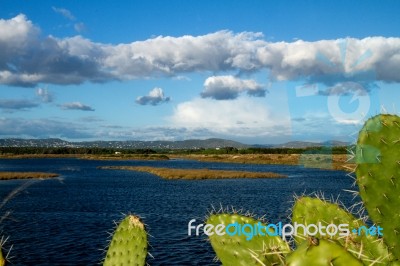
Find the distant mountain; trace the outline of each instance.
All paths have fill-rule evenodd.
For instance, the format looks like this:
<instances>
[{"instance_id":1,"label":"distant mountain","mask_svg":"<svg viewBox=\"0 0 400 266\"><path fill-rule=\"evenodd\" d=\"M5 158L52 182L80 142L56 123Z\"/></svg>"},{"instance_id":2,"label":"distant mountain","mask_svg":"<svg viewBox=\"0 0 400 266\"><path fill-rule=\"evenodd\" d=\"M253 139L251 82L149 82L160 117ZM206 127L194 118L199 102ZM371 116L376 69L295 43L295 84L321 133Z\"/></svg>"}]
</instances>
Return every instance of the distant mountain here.
<instances>
[{"instance_id":1,"label":"distant mountain","mask_svg":"<svg viewBox=\"0 0 400 266\"><path fill-rule=\"evenodd\" d=\"M338 141L331 140L333 141L317 142L309 142L297 141L293 141L281 144L275 145L272 147L279 148L298 148L317 147L334 147L343 146L347 146L351 143L346 142Z\"/></svg>"},{"instance_id":2,"label":"distant mountain","mask_svg":"<svg viewBox=\"0 0 400 266\"><path fill-rule=\"evenodd\" d=\"M92 148L104 148L127 149L189 149L212 148L232 147L239 148L245 148L251 146L230 140L211 138L210 139L200 140L168 141L95 141L71 142L59 139L0 139L0 147L55 147L53 148L62 147L72 147L79 148L83 147Z\"/></svg>"}]
</instances>

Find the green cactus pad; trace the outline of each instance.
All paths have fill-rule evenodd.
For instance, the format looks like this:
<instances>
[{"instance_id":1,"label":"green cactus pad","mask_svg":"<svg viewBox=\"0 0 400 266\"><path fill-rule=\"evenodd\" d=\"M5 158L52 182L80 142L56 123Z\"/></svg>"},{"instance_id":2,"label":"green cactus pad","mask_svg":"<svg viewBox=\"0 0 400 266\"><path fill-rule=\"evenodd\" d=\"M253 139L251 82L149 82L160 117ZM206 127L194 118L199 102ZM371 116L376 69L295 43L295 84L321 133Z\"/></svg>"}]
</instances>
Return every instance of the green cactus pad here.
<instances>
[{"instance_id":1,"label":"green cactus pad","mask_svg":"<svg viewBox=\"0 0 400 266\"><path fill-rule=\"evenodd\" d=\"M129 215L123 219L118 226L113 236L111 241L103 264L104 266L121 265L133 265L140 266L145 265L145 262L147 254L147 235L144 224L140 220L137 216Z\"/></svg>"},{"instance_id":2,"label":"green cactus pad","mask_svg":"<svg viewBox=\"0 0 400 266\"><path fill-rule=\"evenodd\" d=\"M338 227L341 224L348 224L349 236L341 236L338 231L336 234L323 232L326 235L322 235L318 232L314 236L320 239L330 239L335 240L340 244L350 250L360 255L361 260L367 265L375 260L376 264L385 265L392 259L387 247L377 236L366 235L364 230L360 230L361 235L356 234L351 232L352 229L357 229L365 225L363 221L357 219L350 213L342 208L337 204L331 203L318 198L306 197L301 197L297 199L293 208L292 219L292 223L307 225L312 224L326 226L333 224ZM309 236L305 236L303 228L299 227L295 240L297 244L301 243Z\"/></svg>"},{"instance_id":3,"label":"green cactus pad","mask_svg":"<svg viewBox=\"0 0 400 266\"><path fill-rule=\"evenodd\" d=\"M400 116L384 114L373 117L366 122L359 134L356 150L356 160L357 166L356 171L357 181L360 191L360 195L372 221L383 228L383 237L391 252L398 258L400 258L400 216L399 212L400 204Z\"/></svg>"},{"instance_id":4,"label":"green cactus pad","mask_svg":"<svg viewBox=\"0 0 400 266\"><path fill-rule=\"evenodd\" d=\"M237 234L231 236L227 234L220 236L216 234L210 235L209 238L212 246L222 264L225 265L245 266L258 265L284 265L284 256L290 252L290 248L287 242L278 236L270 236L264 231L265 236L256 234L251 238L243 234L239 235ZM213 225L215 227L220 224L226 226L236 223L241 226L245 224L251 225L253 227L259 225L265 226L265 224L250 217L237 214L214 214L209 217L206 222L207 225ZM269 230L270 234L275 234L275 231ZM246 228L245 231L250 233L250 228ZM234 232L234 230L229 231Z\"/></svg>"},{"instance_id":5,"label":"green cactus pad","mask_svg":"<svg viewBox=\"0 0 400 266\"><path fill-rule=\"evenodd\" d=\"M354 266L360 266L365 265L355 257L343 247L339 244L333 240L328 240L311 237L304 241L302 243L294 252L287 256L286 261L286 266Z\"/></svg>"}]
</instances>

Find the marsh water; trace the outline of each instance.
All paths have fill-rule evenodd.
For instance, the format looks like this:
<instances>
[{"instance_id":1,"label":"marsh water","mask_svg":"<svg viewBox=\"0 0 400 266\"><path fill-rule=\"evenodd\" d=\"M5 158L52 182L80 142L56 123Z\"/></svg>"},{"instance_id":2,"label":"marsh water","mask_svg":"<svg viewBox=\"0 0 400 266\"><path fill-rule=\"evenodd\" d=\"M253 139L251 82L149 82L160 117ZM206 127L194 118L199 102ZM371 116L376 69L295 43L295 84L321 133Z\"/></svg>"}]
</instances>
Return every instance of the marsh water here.
<instances>
[{"instance_id":1,"label":"marsh water","mask_svg":"<svg viewBox=\"0 0 400 266\"><path fill-rule=\"evenodd\" d=\"M292 205L293 195L318 191L339 199L349 206L353 202L352 195L342 190L351 188L352 181L345 172L339 171L312 169L300 166L211 163L183 160L157 161L103 161L72 159L12 159L0 161L0 171L39 171L60 173L60 178L48 180L13 180L0 182L0 214L4 218L0 224L1 234L9 237L5 247L13 246L10 254L12 263L16 265L96 265L102 261L109 236L115 227L114 221L120 220L124 214L131 213L140 215L148 226L150 246L149 252L155 257L149 260L149 265L219 265L213 261L214 254L210 246L203 237L187 236L187 223L194 218L199 224L213 205L217 209L222 205L250 211L261 216L265 214L270 223L287 222L288 210ZM236 179L214 180L164 180L148 173L118 170L101 170L96 168L103 165L125 165L182 168L203 168L262 172L268 171L286 174L289 178L277 179Z\"/></svg>"}]
</instances>

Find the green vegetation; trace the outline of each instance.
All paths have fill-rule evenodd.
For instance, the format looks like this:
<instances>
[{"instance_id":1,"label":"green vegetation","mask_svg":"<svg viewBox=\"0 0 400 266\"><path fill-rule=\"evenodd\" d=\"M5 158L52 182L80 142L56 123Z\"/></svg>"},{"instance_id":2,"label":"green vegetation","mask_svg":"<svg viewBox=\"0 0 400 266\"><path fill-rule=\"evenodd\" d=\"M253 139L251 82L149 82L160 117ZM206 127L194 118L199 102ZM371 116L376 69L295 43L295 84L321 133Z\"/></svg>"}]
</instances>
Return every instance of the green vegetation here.
<instances>
[{"instance_id":1,"label":"green vegetation","mask_svg":"<svg viewBox=\"0 0 400 266\"><path fill-rule=\"evenodd\" d=\"M305 241L294 251L286 258L285 266L325 266L363 266L364 264L350 252L345 248L333 240L318 239L313 237Z\"/></svg>"},{"instance_id":2,"label":"green vegetation","mask_svg":"<svg viewBox=\"0 0 400 266\"><path fill-rule=\"evenodd\" d=\"M343 224L348 224L350 228L359 228L366 225L361 218L356 218L351 213L340 206L336 203L331 203L319 198L304 197L300 197L295 202L292 213L292 223L304 224L304 225L321 223L323 227L332 224L338 225ZM317 231L317 234L312 236L319 239L334 240L339 244L350 250L357 251L360 256L360 260L364 262L367 266L372 261L380 261L380 263L388 263L393 259L386 245L381 241L376 241L378 238L371 235L367 235L363 231L361 235L353 234L346 237L341 236L338 234L331 236L325 233L324 236ZM299 227L298 236L295 236L295 241L299 246L304 240L304 230Z\"/></svg>"},{"instance_id":3,"label":"green vegetation","mask_svg":"<svg viewBox=\"0 0 400 266\"><path fill-rule=\"evenodd\" d=\"M397 258L400 258L400 243L399 239L400 233L400 216L398 211L400 204L399 187L400 189L400 117L388 114L376 116L368 120L360 132L357 143L356 156L357 169L356 167L357 183L360 189L360 195L364 203L369 215L374 222L384 228L385 232L384 239L390 249Z\"/></svg>"},{"instance_id":4,"label":"green vegetation","mask_svg":"<svg viewBox=\"0 0 400 266\"><path fill-rule=\"evenodd\" d=\"M304 165L305 167L316 168L344 170L344 164L348 168L352 167L347 161L348 159L346 147L339 147L329 148L323 147L301 148L253 148L237 149L233 147L228 147L217 149L207 149L177 150L129 149L95 148L47 148L25 147L0 147L0 158L58 158L69 157L94 160L155 160L184 159L215 162L222 162L248 164L271 164Z\"/></svg>"},{"instance_id":5,"label":"green vegetation","mask_svg":"<svg viewBox=\"0 0 400 266\"><path fill-rule=\"evenodd\" d=\"M145 261L147 256L147 233L144 225L137 216L128 215L120 222L111 239L107 253L103 263L104 266L123 265L135 265L140 266L145 265Z\"/></svg>"},{"instance_id":6,"label":"green vegetation","mask_svg":"<svg viewBox=\"0 0 400 266\"><path fill-rule=\"evenodd\" d=\"M193 154L216 155L231 154L306 154L347 154L346 147L335 147L331 148L321 147L299 148L247 148L239 149L232 147L224 147L217 149L205 149L201 148L197 149L139 149L127 149L105 148L84 148L62 147L57 148L49 147L0 147L0 155L24 155L28 154L59 155L113 155L117 152L123 155L148 154L174 154L178 155Z\"/></svg>"},{"instance_id":7,"label":"green vegetation","mask_svg":"<svg viewBox=\"0 0 400 266\"><path fill-rule=\"evenodd\" d=\"M280 174L267 172L258 172L236 171L219 170L201 169L184 169L162 168L151 167L119 166L104 166L99 169L104 169L125 170L147 172L156 175L165 179L197 179L195 180L204 179L218 179L241 178L281 178L286 176Z\"/></svg>"},{"instance_id":8,"label":"green vegetation","mask_svg":"<svg viewBox=\"0 0 400 266\"><path fill-rule=\"evenodd\" d=\"M216 254L223 265L279 265L283 262L284 256L291 252L290 248L287 242L283 240L280 236L263 236L258 234L249 240L247 236L243 234L236 234L233 236L227 234L221 235L214 234L209 236L210 242ZM253 218L238 214L232 214L222 213L220 214L213 214L208 217L206 223L208 225L213 225L214 229L217 225L222 224L226 227L230 224L234 224L236 223L241 226L248 224L245 226L251 225L252 227L259 226L259 221ZM277 233L271 229L271 234ZM267 225L261 222L261 225L265 226Z\"/></svg>"}]
</instances>

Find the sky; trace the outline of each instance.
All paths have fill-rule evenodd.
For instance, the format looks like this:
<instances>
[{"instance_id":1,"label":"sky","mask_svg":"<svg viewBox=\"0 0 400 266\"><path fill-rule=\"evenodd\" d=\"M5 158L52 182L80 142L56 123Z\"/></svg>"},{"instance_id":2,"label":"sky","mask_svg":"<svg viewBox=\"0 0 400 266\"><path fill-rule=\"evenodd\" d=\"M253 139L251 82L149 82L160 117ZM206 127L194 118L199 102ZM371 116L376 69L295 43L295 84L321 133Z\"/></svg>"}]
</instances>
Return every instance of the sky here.
<instances>
[{"instance_id":1,"label":"sky","mask_svg":"<svg viewBox=\"0 0 400 266\"><path fill-rule=\"evenodd\" d=\"M108 140L172 140L222 138L234 140L249 144L273 144L291 141L354 141L357 132L367 118L382 112L398 113L400 94L400 72L399 1L210 1L175 0L161 1L42 1L0 0L0 138L60 138L73 141Z\"/></svg>"}]
</instances>

